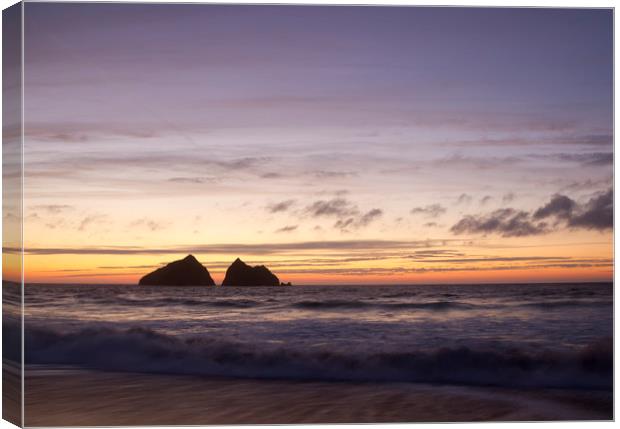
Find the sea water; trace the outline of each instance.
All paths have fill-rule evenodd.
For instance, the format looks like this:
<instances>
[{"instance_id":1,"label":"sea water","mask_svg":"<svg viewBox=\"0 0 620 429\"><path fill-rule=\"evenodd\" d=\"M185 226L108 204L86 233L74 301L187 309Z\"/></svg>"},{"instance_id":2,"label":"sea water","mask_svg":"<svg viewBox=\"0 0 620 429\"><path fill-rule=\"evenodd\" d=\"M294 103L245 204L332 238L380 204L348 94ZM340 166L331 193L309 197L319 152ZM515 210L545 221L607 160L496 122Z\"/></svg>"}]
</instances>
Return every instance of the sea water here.
<instances>
[{"instance_id":1,"label":"sea water","mask_svg":"<svg viewBox=\"0 0 620 429\"><path fill-rule=\"evenodd\" d=\"M150 287L130 285L25 285L25 361L27 365L70 366L100 370L258 378L419 382L476 385L609 389L612 385L613 285L608 283L580 284L419 285L250 287ZM19 328L5 319L5 347L19 341Z\"/></svg>"}]
</instances>

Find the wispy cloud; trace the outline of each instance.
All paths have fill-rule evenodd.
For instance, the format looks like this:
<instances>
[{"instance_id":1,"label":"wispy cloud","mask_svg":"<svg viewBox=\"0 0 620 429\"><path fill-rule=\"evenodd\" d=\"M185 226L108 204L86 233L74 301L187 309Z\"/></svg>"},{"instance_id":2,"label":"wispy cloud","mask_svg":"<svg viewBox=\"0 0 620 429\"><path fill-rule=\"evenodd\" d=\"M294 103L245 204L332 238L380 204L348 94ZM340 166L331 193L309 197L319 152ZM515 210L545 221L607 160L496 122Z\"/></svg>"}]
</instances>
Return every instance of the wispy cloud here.
<instances>
[{"instance_id":1,"label":"wispy cloud","mask_svg":"<svg viewBox=\"0 0 620 429\"><path fill-rule=\"evenodd\" d=\"M199 184L212 183L219 181L217 180L220 180L214 177L173 177L167 180L170 182L177 183Z\"/></svg>"},{"instance_id":2,"label":"wispy cloud","mask_svg":"<svg viewBox=\"0 0 620 429\"><path fill-rule=\"evenodd\" d=\"M470 204L473 199L474 198L470 195L465 193L463 193L459 195L456 202L457 205L466 204Z\"/></svg>"},{"instance_id":3,"label":"wispy cloud","mask_svg":"<svg viewBox=\"0 0 620 429\"><path fill-rule=\"evenodd\" d=\"M111 255L131 255L135 254L148 255L166 254L165 255L194 253L199 254L228 254L232 255L255 254L286 254L292 252L301 252L318 250L355 252L424 249L434 247L442 247L452 244L467 244L469 240L451 239L439 239L435 240L404 241L390 240L349 240L327 241L312 241L280 243L244 244L226 244L194 245L163 247L113 246L85 247L54 247L38 248L30 247L24 250L29 254L46 255L57 254L88 254Z\"/></svg>"},{"instance_id":4,"label":"wispy cloud","mask_svg":"<svg viewBox=\"0 0 620 429\"><path fill-rule=\"evenodd\" d=\"M585 166L613 166L613 153L609 152L596 152L594 153L562 153L547 155L541 155L539 154L535 155L536 160L541 158L556 161L573 163Z\"/></svg>"},{"instance_id":5,"label":"wispy cloud","mask_svg":"<svg viewBox=\"0 0 620 429\"><path fill-rule=\"evenodd\" d=\"M508 192L502 196L502 203L507 204L505 203L509 203L515 200L516 196L513 192Z\"/></svg>"},{"instance_id":6,"label":"wispy cloud","mask_svg":"<svg viewBox=\"0 0 620 429\"><path fill-rule=\"evenodd\" d=\"M493 198L491 196L487 195L480 199L480 204L481 206L485 205L490 202Z\"/></svg>"},{"instance_id":7,"label":"wispy cloud","mask_svg":"<svg viewBox=\"0 0 620 429\"><path fill-rule=\"evenodd\" d=\"M311 173L317 178L321 179L338 178L342 178L358 176L356 172L348 171L330 171L321 170Z\"/></svg>"},{"instance_id":8,"label":"wispy cloud","mask_svg":"<svg viewBox=\"0 0 620 429\"><path fill-rule=\"evenodd\" d=\"M295 206L296 201L292 199L287 200L277 203L271 204L267 206L267 211L270 213L276 213L288 211L294 204Z\"/></svg>"},{"instance_id":9,"label":"wispy cloud","mask_svg":"<svg viewBox=\"0 0 620 429\"><path fill-rule=\"evenodd\" d=\"M52 214L58 214L65 211L74 209L74 207L70 205L62 204L49 204L47 205L36 205L32 207L33 209L42 210L46 211Z\"/></svg>"},{"instance_id":10,"label":"wispy cloud","mask_svg":"<svg viewBox=\"0 0 620 429\"><path fill-rule=\"evenodd\" d=\"M142 227L146 228L151 231L156 231L165 229L169 224L167 223L157 222L151 219L146 218L142 218L134 221L130 223L130 227L134 228L138 227Z\"/></svg>"},{"instance_id":11,"label":"wispy cloud","mask_svg":"<svg viewBox=\"0 0 620 429\"><path fill-rule=\"evenodd\" d=\"M78 229L79 231L83 231L89 228L94 225L105 223L109 216L105 215L90 215L83 218L80 222Z\"/></svg>"},{"instance_id":12,"label":"wispy cloud","mask_svg":"<svg viewBox=\"0 0 620 429\"><path fill-rule=\"evenodd\" d=\"M294 231L297 230L298 226L299 225L293 225L289 226L285 226L276 230L275 232L278 233L289 233Z\"/></svg>"},{"instance_id":13,"label":"wispy cloud","mask_svg":"<svg viewBox=\"0 0 620 429\"><path fill-rule=\"evenodd\" d=\"M414 215L419 214L429 217L437 217L445 213L446 213L447 209L439 204L433 204L422 207L415 207L409 212Z\"/></svg>"},{"instance_id":14,"label":"wispy cloud","mask_svg":"<svg viewBox=\"0 0 620 429\"><path fill-rule=\"evenodd\" d=\"M335 198L328 200L318 200L306 207L305 213L313 217L325 217L336 216L340 217L356 215L360 212L359 211L356 206L344 198Z\"/></svg>"},{"instance_id":15,"label":"wispy cloud","mask_svg":"<svg viewBox=\"0 0 620 429\"><path fill-rule=\"evenodd\" d=\"M352 230L357 229L364 227L368 225L372 222L379 218L383 215L383 211L379 209L373 209L359 216L355 217L351 217L344 219L340 219L335 223L334 227L344 232L348 232Z\"/></svg>"}]
</instances>

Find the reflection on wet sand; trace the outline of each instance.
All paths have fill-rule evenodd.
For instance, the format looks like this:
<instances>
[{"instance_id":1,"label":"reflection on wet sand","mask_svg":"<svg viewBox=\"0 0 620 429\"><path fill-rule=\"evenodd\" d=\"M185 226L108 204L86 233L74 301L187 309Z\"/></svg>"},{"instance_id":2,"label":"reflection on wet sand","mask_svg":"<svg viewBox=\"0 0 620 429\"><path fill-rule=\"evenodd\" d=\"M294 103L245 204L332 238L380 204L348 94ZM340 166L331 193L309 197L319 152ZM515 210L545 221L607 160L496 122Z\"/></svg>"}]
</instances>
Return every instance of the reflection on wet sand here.
<instances>
[{"instance_id":1,"label":"reflection on wet sand","mask_svg":"<svg viewBox=\"0 0 620 429\"><path fill-rule=\"evenodd\" d=\"M327 382L241 379L103 372L39 368L26 370L26 426L147 425L232 424L269 424L407 422L551 420L607 420L612 418L612 391L602 391L478 388L402 383L379 383Z\"/></svg>"}]
</instances>

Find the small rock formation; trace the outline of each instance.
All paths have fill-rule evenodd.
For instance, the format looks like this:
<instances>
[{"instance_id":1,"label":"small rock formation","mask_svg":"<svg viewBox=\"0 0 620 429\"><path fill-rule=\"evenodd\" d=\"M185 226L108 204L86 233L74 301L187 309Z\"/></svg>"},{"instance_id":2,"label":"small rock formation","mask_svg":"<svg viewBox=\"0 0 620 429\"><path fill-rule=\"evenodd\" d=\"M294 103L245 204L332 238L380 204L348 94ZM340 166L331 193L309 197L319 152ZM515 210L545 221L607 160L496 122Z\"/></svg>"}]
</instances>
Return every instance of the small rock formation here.
<instances>
[{"instance_id":1,"label":"small rock formation","mask_svg":"<svg viewBox=\"0 0 620 429\"><path fill-rule=\"evenodd\" d=\"M215 284L208 271L204 266L199 263L193 255L189 255L183 259L175 261L146 275L139 280L139 285L184 286L214 286Z\"/></svg>"},{"instance_id":2,"label":"small rock formation","mask_svg":"<svg viewBox=\"0 0 620 429\"><path fill-rule=\"evenodd\" d=\"M280 286L280 280L264 266L256 266L252 267L246 264L238 258L237 258L227 270L221 286Z\"/></svg>"}]
</instances>

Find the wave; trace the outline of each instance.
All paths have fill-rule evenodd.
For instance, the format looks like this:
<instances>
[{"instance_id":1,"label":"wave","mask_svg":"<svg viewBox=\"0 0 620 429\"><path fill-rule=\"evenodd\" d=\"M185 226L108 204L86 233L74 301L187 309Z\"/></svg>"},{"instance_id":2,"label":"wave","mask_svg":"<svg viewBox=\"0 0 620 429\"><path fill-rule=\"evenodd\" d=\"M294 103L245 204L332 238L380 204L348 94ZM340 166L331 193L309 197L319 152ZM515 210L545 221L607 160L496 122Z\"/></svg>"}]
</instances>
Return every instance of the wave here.
<instances>
[{"instance_id":1,"label":"wave","mask_svg":"<svg viewBox=\"0 0 620 429\"><path fill-rule=\"evenodd\" d=\"M365 308L388 309L401 309L399 310L414 309L441 311L459 309L471 309L477 306L458 302L444 301L420 302L419 303L403 302L390 303L382 302L351 301L337 300L326 300L324 301L303 301L292 304L293 307L301 309L321 310L338 309L358 309Z\"/></svg>"},{"instance_id":2,"label":"wave","mask_svg":"<svg viewBox=\"0 0 620 429\"><path fill-rule=\"evenodd\" d=\"M325 349L299 348L236 342L220 338L203 336L183 337L168 335L143 328L114 329L101 327L65 333L38 326L27 326L25 338L25 361L29 364L73 365L101 370L259 378L275 378L321 380L394 381L523 387L612 388L613 355L611 338L604 338L581 349L566 351L541 350L535 353L514 347L506 349L473 347L459 347L428 350L410 350L398 352L379 351L380 347L364 351L341 348ZM4 348L19 345L19 327L4 325Z\"/></svg>"},{"instance_id":3,"label":"wave","mask_svg":"<svg viewBox=\"0 0 620 429\"><path fill-rule=\"evenodd\" d=\"M613 302L609 300L551 300L549 301L540 301L523 303L515 305L518 307L532 308L549 309L557 308L572 307L576 306L581 308L586 307L613 306Z\"/></svg>"},{"instance_id":4,"label":"wave","mask_svg":"<svg viewBox=\"0 0 620 429\"><path fill-rule=\"evenodd\" d=\"M124 297L120 297L108 300L105 302L111 304L130 305L141 305L159 307L164 307L176 305L185 306L190 306L232 308L250 308L260 306L260 302L254 300L244 299L234 299L226 300L220 299L208 300L192 299L174 298L152 299L139 299Z\"/></svg>"}]
</instances>

